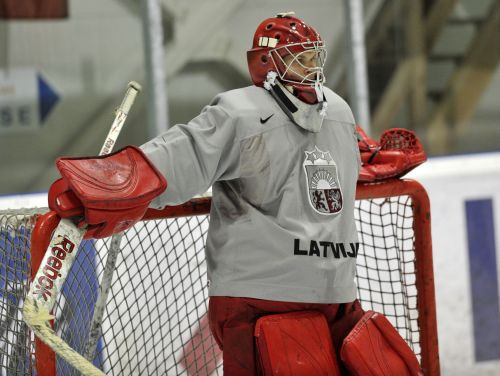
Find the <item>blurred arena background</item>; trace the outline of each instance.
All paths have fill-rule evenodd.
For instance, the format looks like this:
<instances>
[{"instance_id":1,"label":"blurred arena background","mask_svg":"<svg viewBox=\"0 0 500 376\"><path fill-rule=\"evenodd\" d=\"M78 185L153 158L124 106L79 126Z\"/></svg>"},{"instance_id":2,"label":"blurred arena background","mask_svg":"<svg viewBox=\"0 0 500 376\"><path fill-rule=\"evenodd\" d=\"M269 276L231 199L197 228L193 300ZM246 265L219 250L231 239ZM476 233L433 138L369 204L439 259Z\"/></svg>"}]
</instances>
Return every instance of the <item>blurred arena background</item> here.
<instances>
[{"instance_id":1,"label":"blurred arena background","mask_svg":"<svg viewBox=\"0 0 500 376\"><path fill-rule=\"evenodd\" d=\"M155 133L157 129L148 124L153 116L148 110L155 99L148 98L148 59L153 55L148 47L146 17L143 4L136 0L47 0L43 2L3 0L0 4L0 100L2 108L0 119L0 148L2 155L0 194L44 191L56 176L53 161L59 155L92 155L97 153L128 81L134 79L142 83L146 89L133 110L118 145L140 144ZM499 106L500 88L498 20L498 0L371 0L364 3L365 49L372 137L391 127L405 127L417 131L430 156L498 150L500 145ZM250 84L246 63L246 55L256 26L262 19L283 10L293 9L298 15L317 27L328 45L327 86L338 92L355 106L349 87L349 50L345 2L340 0L287 1L239 0L165 0L159 1L163 34L163 73L166 78L166 111L169 124L189 121L218 92ZM23 12L22 3L35 4Z\"/></svg>"},{"instance_id":2,"label":"blurred arena background","mask_svg":"<svg viewBox=\"0 0 500 376\"><path fill-rule=\"evenodd\" d=\"M189 121L219 92L251 84L245 59L256 27L263 19L282 11L294 10L297 15L316 27L327 44L326 85L344 97L356 111L357 118L375 140L385 128L402 127L414 130L425 145L430 161L410 174L427 187L432 203L433 240L442 375L500 375L500 325L498 248L500 240L500 2L496 0L282 0L159 0L149 2L145 0L0 0L0 196L0 207L45 206L45 191L57 176L53 161L59 156L84 156L98 154L128 81L137 80L144 88L132 110L117 145L141 144L168 126ZM476 261L471 231L482 219L492 226L479 229L490 239L491 248ZM156 5L158 12L148 13L148 3ZM481 211L483 203L492 211Z\"/></svg>"}]
</instances>

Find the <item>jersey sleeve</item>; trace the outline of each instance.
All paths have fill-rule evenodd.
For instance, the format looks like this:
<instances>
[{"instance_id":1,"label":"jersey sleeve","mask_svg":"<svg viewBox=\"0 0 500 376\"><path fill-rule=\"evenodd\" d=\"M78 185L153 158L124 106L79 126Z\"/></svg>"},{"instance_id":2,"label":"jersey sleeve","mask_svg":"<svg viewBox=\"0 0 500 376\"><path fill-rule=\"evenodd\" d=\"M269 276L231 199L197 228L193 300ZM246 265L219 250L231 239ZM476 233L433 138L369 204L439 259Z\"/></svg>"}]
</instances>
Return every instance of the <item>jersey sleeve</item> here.
<instances>
[{"instance_id":1,"label":"jersey sleeve","mask_svg":"<svg viewBox=\"0 0 500 376\"><path fill-rule=\"evenodd\" d=\"M168 184L166 191L152 202L151 207L159 208L169 205L178 205L190 199L195 195L204 193L216 180L229 180L239 177L239 144L235 125L236 121L228 112L218 105L209 105L195 118L187 124L177 124L164 133L141 146L143 151L166 179Z\"/></svg>"},{"instance_id":2,"label":"jersey sleeve","mask_svg":"<svg viewBox=\"0 0 500 376\"><path fill-rule=\"evenodd\" d=\"M360 171L362 164L358 143L359 138L356 129L356 122L354 116L350 107L348 103L342 98L337 94L328 88L325 87L325 94L327 98L328 102L328 112L327 116L331 119L338 121L345 124L349 125L352 135L353 145L355 149L357 164L358 171Z\"/></svg>"}]
</instances>

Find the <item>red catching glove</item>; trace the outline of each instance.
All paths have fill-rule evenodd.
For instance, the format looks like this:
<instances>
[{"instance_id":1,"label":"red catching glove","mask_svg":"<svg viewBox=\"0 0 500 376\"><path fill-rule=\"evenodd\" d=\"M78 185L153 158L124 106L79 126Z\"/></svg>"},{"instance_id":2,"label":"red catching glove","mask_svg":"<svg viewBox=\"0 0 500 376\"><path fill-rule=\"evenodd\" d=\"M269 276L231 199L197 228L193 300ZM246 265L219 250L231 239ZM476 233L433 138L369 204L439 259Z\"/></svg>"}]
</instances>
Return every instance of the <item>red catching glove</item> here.
<instances>
[{"instance_id":1,"label":"red catching glove","mask_svg":"<svg viewBox=\"0 0 500 376\"><path fill-rule=\"evenodd\" d=\"M57 158L56 165L61 174L62 178L53 183L49 191L49 207L57 213L61 218L79 217L79 226L89 226L84 238L103 238L128 229L143 217L151 201L166 189L167 183L165 179L138 147L128 146L118 151L105 156L82 158Z\"/></svg>"},{"instance_id":2,"label":"red catching glove","mask_svg":"<svg viewBox=\"0 0 500 376\"><path fill-rule=\"evenodd\" d=\"M426 155L422 145L414 132L401 128L395 128L384 131L380 138L380 142L377 142L366 135L362 128L357 127L357 132L359 136L358 146L361 154L362 166L358 180L362 182L368 182L385 179L393 177L401 177L414 168L427 160Z\"/></svg>"}]
</instances>

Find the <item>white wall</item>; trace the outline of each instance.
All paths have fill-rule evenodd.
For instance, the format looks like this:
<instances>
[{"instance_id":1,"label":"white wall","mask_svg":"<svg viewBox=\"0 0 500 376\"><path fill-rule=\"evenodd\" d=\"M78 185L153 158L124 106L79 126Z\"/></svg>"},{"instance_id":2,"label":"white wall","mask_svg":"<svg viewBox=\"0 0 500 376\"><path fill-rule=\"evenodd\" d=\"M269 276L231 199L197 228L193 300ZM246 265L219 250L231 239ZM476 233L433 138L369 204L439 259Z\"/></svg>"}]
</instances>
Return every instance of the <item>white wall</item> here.
<instances>
[{"instance_id":1,"label":"white wall","mask_svg":"<svg viewBox=\"0 0 500 376\"><path fill-rule=\"evenodd\" d=\"M498 308L499 295L482 304L474 303L471 291L473 283L483 276L469 272L470 262L469 251L465 207L466 200L492 199L497 266L495 270L500 270L498 251L500 243L500 153L483 154L466 156L434 158L412 172L409 176L421 182L427 188L431 203L434 271L437 306L438 331L441 367L443 376L450 375L500 375L500 312ZM494 335L497 341L489 344L490 352L498 354L491 360L475 360L475 350L479 351L479 357L485 357L486 338L474 334L474 320L476 320L476 329ZM496 316L482 322L477 322L486 311L496 311ZM495 291L494 287L485 285L483 291ZM494 270L492 265L486 265L485 269Z\"/></svg>"},{"instance_id":2,"label":"white wall","mask_svg":"<svg viewBox=\"0 0 500 376\"><path fill-rule=\"evenodd\" d=\"M41 193L29 194L7 195L0 195L0 210L12 209L31 208L40 208L47 207L47 193L43 192Z\"/></svg>"}]
</instances>

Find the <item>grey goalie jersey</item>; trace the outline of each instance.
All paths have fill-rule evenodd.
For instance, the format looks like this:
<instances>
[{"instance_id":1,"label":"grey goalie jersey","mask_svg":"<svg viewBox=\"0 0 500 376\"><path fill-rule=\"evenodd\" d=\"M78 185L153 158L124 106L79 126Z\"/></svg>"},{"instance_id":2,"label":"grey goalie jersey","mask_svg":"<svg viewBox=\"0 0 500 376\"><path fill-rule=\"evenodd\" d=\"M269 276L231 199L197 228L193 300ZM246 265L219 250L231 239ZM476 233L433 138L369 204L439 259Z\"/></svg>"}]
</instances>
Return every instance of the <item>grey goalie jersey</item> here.
<instances>
[{"instance_id":1,"label":"grey goalie jersey","mask_svg":"<svg viewBox=\"0 0 500 376\"><path fill-rule=\"evenodd\" d=\"M210 295L247 297L280 301L324 303L337 303L353 301L356 297L355 275L356 257L359 246L353 212L355 188L360 166L359 152L355 135L354 122L350 107L337 95L325 87L325 95L328 103L327 112L321 127L313 132L300 127L289 119L267 90L253 86L221 93L195 118L186 125L177 125L140 147L168 180L167 190L153 202L152 206L157 208L182 203L212 187L213 197L206 248Z\"/></svg>"}]
</instances>

